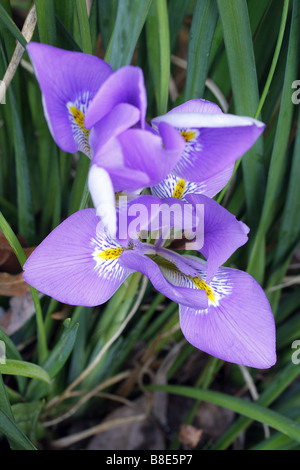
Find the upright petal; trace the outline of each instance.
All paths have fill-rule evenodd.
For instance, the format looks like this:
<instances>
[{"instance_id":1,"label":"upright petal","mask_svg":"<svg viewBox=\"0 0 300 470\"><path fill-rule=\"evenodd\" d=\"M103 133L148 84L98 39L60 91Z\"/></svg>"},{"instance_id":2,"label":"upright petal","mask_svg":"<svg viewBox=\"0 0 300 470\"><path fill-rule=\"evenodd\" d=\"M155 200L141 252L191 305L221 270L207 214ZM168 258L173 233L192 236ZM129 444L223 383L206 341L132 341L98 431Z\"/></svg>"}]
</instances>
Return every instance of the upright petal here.
<instances>
[{"instance_id":1,"label":"upright petal","mask_svg":"<svg viewBox=\"0 0 300 470\"><path fill-rule=\"evenodd\" d=\"M276 362L275 339L275 327L274 318L269 303L263 290L260 286L249 274L235 269L225 268L220 268L217 274L209 284L213 293L213 298L206 309L195 309L182 305L180 307L180 322L182 331L187 341L200 350L226 361L260 369L270 368ZM205 267L199 267L199 278L205 279Z\"/></svg>"},{"instance_id":2,"label":"upright petal","mask_svg":"<svg viewBox=\"0 0 300 470\"><path fill-rule=\"evenodd\" d=\"M24 280L41 292L64 303L74 305L95 306L106 302L133 271L120 266L118 261L123 251L122 247L108 236L94 209L84 209L70 216L48 235L29 257L24 266Z\"/></svg>"},{"instance_id":3,"label":"upright petal","mask_svg":"<svg viewBox=\"0 0 300 470\"><path fill-rule=\"evenodd\" d=\"M121 103L126 103L135 106L139 111L140 128L145 128L145 120L147 101L144 79L142 70L138 67L129 65L118 69L99 90L92 102L86 115L86 124L88 128L92 127L110 111L117 105Z\"/></svg>"},{"instance_id":4,"label":"upright petal","mask_svg":"<svg viewBox=\"0 0 300 470\"><path fill-rule=\"evenodd\" d=\"M111 237L115 239L116 231L116 223L117 219L116 214L116 203L114 189L109 174L105 169L97 167L96 165L91 165L88 176L88 185L96 212L97 216L99 216L103 225Z\"/></svg>"},{"instance_id":5,"label":"upright petal","mask_svg":"<svg viewBox=\"0 0 300 470\"><path fill-rule=\"evenodd\" d=\"M112 139L131 127L138 122L140 115L139 110L132 105L125 103L120 103L107 113L106 116L96 123L90 131L89 140L92 156L100 151L102 147Z\"/></svg>"},{"instance_id":6,"label":"upright petal","mask_svg":"<svg viewBox=\"0 0 300 470\"><path fill-rule=\"evenodd\" d=\"M204 99L191 99L180 105L170 110L167 114L178 113L191 113L212 114L222 114L223 112L219 106L215 103Z\"/></svg>"},{"instance_id":7,"label":"upright petal","mask_svg":"<svg viewBox=\"0 0 300 470\"><path fill-rule=\"evenodd\" d=\"M183 137L185 141L185 149L178 163L172 172L176 175L191 182L201 182L216 175L232 165L250 148L262 133L265 127L264 123L249 117L232 115L219 112L217 105L211 104L202 100L192 100L192 103L186 103L174 109L170 112L162 116L157 117L152 120L153 127L159 131L158 127L161 122L165 122L173 126Z\"/></svg>"},{"instance_id":8,"label":"upright petal","mask_svg":"<svg viewBox=\"0 0 300 470\"><path fill-rule=\"evenodd\" d=\"M89 146L88 142L89 132L85 124L85 113L96 93L113 71L109 65L98 57L78 52L64 50L47 45L32 42L27 45L27 50L33 65L41 89L45 115L52 135L58 146L66 152L74 153L79 150L89 155Z\"/></svg>"},{"instance_id":9,"label":"upright petal","mask_svg":"<svg viewBox=\"0 0 300 470\"><path fill-rule=\"evenodd\" d=\"M130 192L157 183L170 173L180 157L184 146L184 142L180 135L169 125L163 123L160 127L161 133L161 137L146 130L138 129L129 129L111 139L95 153L92 163L98 166L106 169L109 173L113 182L115 192L124 191Z\"/></svg>"}]
</instances>

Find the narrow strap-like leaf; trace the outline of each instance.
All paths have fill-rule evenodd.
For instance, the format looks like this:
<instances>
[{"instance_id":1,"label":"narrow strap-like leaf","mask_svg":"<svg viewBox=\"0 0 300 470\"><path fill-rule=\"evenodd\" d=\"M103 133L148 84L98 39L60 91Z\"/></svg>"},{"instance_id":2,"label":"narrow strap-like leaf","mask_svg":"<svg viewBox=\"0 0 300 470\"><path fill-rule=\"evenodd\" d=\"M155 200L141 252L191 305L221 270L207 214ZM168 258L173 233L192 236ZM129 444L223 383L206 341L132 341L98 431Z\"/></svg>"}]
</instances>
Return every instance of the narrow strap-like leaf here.
<instances>
[{"instance_id":1,"label":"narrow strap-like leaf","mask_svg":"<svg viewBox=\"0 0 300 470\"><path fill-rule=\"evenodd\" d=\"M215 0L198 0L195 7L189 39L188 54L187 73L185 93L185 101L194 98L202 98L203 96L210 58L210 50L216 27L218 18L218 9Z\"/></svg>"},{"instance_id":2,"label":"narrow strap-like leaf","mask_svg":"<svg viewBox=\"0 0 300 470\"><path fill-rule=\"evenodd\" d=\"M51 0L35 0L35 3L37 15L37 21L40 39L40 42L52 45L56 45L56 22L54 6L54 2Z\"/></svg>"},{"instance_id":3,"label":"narrow strap-like leaf","mask_svg":"<svg viewBox=\"0 0 300 470\"><path fill-rule=\"evenodd\" d=\"M17 445L19 450L36 450L36 448L23 432L19 428L13 420L2 410L0 410L0 431L7 437L9 441Z\"/></svg>"},{"instance_id":4,"label":"narrow strap-like leaf","mask_svg":"<svg viewBox=\"0 0 300 470\"><path fill-rule=\"evenodd\" d=\"M114 29L105 56L105 60L110 63L114 70L118 69L122 66L130 64L136 45L150 8L152 0L123 0L118 2L117 14ZM165 0L161 0L163 4Z\"/></svg>"},{"instance_id":5,"label":"narrow strap-like leaf","mask_svg":"<svg viewBox=\"0 0 300 470\"><path fill-rule=\"evenodd\" d=\"M255 61L247 5L246 0L218 0L218 5L222 26L226 51L230 73L233 96L233 101L235 113L239 115L254 116L258 106L259 100L258 87ZM248 152L242 157L243 175L247 206L248 222L251 227L251 234L253 233L258 224L259 216L259 208L262 207L265 184L265 170L263 158L263 142L261 137Z\"/></svg>"},{"instance_id":6,"label":"narrow strap-like leaf","mask_svg":"<svg viewBox=\"0 0 300 470\"><path fill-rule=\"evenodd\" d=\"M195 389L194 387L169 385L164 386L149 386L150 389L164 391L164 392L178 395L195 399L202 400L224 407L249 418L262 422L287 435L300 443L300 424L277 412L253 402L251 402L226 394L210 390Z\"/></svg>"},{"instance_id":7,"label":"narrow strap-like leaf","mask_svg":"<svg viewBox=\"0 0 300 470\"><path fill-rule=\"evenodd\" d=\"M26 39L24 37L5 9L1 4L0 6L0 20L4 25L12 34L21 44L24 48L26 47L27 43Z\"/></svg>"},{"instance_id":8,"label":"narrow strap-like leaf","mask_svg":"<svg viewBox=\"0 0 300 470\"><path fill-rule=\"evenodd\" d=\"M170 72L170 47L169 26L167 5L165 0L153 0L152 6L148 15L146 28L147 36L147 42L148 58L155 91L155 96L157 104L157 114L160 115L165 114L167 111L169 92Z\"/></svg>"},{"instance_id":9,"label":"narrow strap-like leaf","mask_svg":"<svg viewBox=\"0 0 300 470\"><path fill-rule=\"evenodd\" d=\"M3 374L13 375L17 375L25 377L34 378L45 382L50 384L50 378L47 372L41 367L35 364L29 362L11 359L6 359L5 363L0 363L0 372Z\"/></svg>"},{"instance_id":10,"label":"narrow strap-like leaf","mask_svg":"<svg viewBox=\"0 0 300 470\"><path fill-rule=\"evenodd\" d=\"M299 51L299 38L298 29L300 8L299 3L295 0L290 33L289 46L286 64L286 69L280 107L280 111L278 119L274 144L270 164L263 208L258 230L255 239L248 266L248 272L256 277L256 267L264 246L264 241L265 235L271 223L273 213L272 209L275 203L282 176L285 172L285 159L292 119L294 109L294 105L291 98L291 85L297 74ZM262 279L257 280L262 281Z\"/></svg>"}]
</instances>

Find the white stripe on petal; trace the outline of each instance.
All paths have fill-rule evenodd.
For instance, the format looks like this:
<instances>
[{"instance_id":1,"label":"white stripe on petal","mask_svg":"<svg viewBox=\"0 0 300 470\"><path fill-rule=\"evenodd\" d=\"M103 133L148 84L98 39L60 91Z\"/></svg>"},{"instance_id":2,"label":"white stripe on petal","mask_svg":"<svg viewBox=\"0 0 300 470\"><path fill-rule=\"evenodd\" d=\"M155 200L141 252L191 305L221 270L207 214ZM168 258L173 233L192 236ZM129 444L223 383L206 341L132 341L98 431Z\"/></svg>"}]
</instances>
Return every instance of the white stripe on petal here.
<instances>
[{"instance_id":1,"label":"white stripe on petal","mask_svg":"<svg viewBox=\"0 0 300 470\"><path fill-rule=\"evenodd\" d=\"M193 257L197 262L193 262L190 267L193 269L194 275L188 275L181 272L173 262L166 258L154 259L157 263L162 273L166 280L176 287L183 287L193 289L205 290L208 300L208 309L195 310L195 314L207 314L209 310L209 307L218 307L223 298L231 294L232 290L232 284L226 270L219 270L213 279L208 285L206 282L206 269L205 264L202 264L200 258ZM188 265L188 257L184 256L185 257Z\"/></svg>"},{"instance_id":2,"label":"white stripe on petal","mask_svg":"<svg viewBox=\"0 0 300 470\"><path fill-rule=\"evenodd\" d=\"M99 277L103 277L107 279L116 280L120 279L126 275L127 270L118 264L118 259L124 250L117 241L109 237L103 229L98 231L95 237L91 240L92 254L93 258L95 261L95 269Z\"/></svg>"},{"instance_id":3,"label":"white stripe on petal","mask_svg":"<svg viewBox=\"0 0 300 470\"><path fill-rule=\"evenodd\" d=\"M184 181L184 187L181 196L181 200L185 201L186 196L189 194L206 194L207 186L207 182L190 182L179 177L173 174L170 174L163 180L158 184L152 187L151 190L152 194L153 194L161 199L172 197L176 197L175 192L178 182Z\"/></svg>"},{"instance_id":4,"label":"white stripe on petal","mask_svg":"<svg viewBox=\"0 0 300 470\"><path fill-rule=\"evenodd\" d=\"M83 92L81 96L77 97L73 102L67 102L67 108L69 113L69 117L71 124L73 136L78 148L78 150L90 157L89 130L85 128L84 121L85 114L88 107L91 101L89 92Z\"/></svg>"},{"instance_id":5,"label":"white stripe on petal","mask_svg":"<svg viewBox=\"0 0 300 470\"><path fill-rule=\"evenodd\" d=\"M117 218L116 214L115 195L113 185L108 172L104 169L99 167L96 165L92 165L89 172L88 179L88 183L89 189L97 215L100 217L103 224L112 238L116 236L116 223Z\"/></svg>"},{"instance_id":6,"label":"white stripe on petal","mask_svg":"<svg viewBox=\"0 0 300 470\"><path fill-rule=\"evenodd\" d=\"M184 129L191 128L193 129L208 128L241 127L254 125L258 127L263 127L266 125L253 118L222 113L214 114L188 113L177 113L170 113L154 118L151 122L155 128L160 122L165 122L179 129Z\"/></svg>"}]
</instances>

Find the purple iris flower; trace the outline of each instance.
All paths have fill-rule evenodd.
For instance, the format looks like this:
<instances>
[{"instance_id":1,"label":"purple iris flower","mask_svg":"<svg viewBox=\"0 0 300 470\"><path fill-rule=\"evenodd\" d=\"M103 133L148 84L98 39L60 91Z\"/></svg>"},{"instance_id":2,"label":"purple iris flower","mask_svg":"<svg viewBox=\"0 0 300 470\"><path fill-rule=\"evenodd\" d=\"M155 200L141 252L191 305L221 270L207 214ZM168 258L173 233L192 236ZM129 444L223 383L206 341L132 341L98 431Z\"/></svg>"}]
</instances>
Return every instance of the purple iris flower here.
<instances>
[{"instance_id":1,"label":"purple iris flower","mask_svg":"<svg viewBox=\"0 0 300 470\"><path fill-rule=\"evenodd\" d=\"M259 368L271 367L276 361L274 319L264 292L254 279L246 273L221 266L235 250L247 241L248 227L211 199L230 179L235 161L247 151L264 130L264 124L251 118L223 114L218 105L202 100L192 100L153 120L151 129L145 122L147 102L142 71L138 67L126 66L115 72L101 59L81 53L65 51L41 44L30 43L28 49L42 93L45 115L54 140L64 151L72 153L79 150L90 156L89 186L95 209L85 209L74 214L57 227L36 249L24 265L24 279L40 291L64 303L75 305L95 306L106 302L133 271L138 271L147 276L158 291L179 304L181 328L188 341L196 347L224 360ZM207 260L179 254L170 249L171 231L196 234L202 230L203 239L197 249ZM182 222L176 212L169 227L170 241L161 235L161 230L166 228L158 215L162 206L172 207L176 200L180 210L191 209L192 220ZM131 231L134 218L130 210L139 203L146 210L139 219L139 227ZM116 205L115 192L134 193L129 203ZM153 196L136 196L144 187L151 187ZM202 225L197 223L197 206L204 207ZM120 222L126 213L125 236L120 234ZM146 242L141 232L148 233Z\"/></svg>"},{"instance_id":2,"label":"purple iris flower","mask_svg":"<svg viewBox=\"0 0 300 470\"><path fill-rule=\"evenodd\" d=\"M152 126L159 134L159 125L163 122L173 126L182 136L185 142L185 147L180 159L172 173L180 178L192 182L200 182L212 191L218 192L218 187L224 187L232 173L234 163L250 148L262 133L265 127L263 123L255 119L248 117L226 114L214 103L201 99L193 99L174 108L164 115L152 119Z\"/></svg>"},{"instance_id":3,"label":"purple iris flower","mask_svg":"<svg viewBox=\"0 0 300 470\"><path fill-rule=\"evenodd\" d=\"M239 270L220 267L210 281L207 280L207 264L198 257L180 255L167 248L145 242L139 238L122 240L110 237L96 213L95 209L84 209L73 214L52 231L48 236L33 252L24 265L24 279L38 290L64 303L75 305L95 306L106 302L132 273L137 271L148 277L155 288L167 297L179 304L181 329L187 340L196 347L223 360L257 368L267 368L272 366L276 359L274 318L263 290L251 276ZM153 215L148 214L141 223L141 228L147 229ZM152 203L151 196L146 196L144 203L148 208Z\"/></svg>"}]
</instances>

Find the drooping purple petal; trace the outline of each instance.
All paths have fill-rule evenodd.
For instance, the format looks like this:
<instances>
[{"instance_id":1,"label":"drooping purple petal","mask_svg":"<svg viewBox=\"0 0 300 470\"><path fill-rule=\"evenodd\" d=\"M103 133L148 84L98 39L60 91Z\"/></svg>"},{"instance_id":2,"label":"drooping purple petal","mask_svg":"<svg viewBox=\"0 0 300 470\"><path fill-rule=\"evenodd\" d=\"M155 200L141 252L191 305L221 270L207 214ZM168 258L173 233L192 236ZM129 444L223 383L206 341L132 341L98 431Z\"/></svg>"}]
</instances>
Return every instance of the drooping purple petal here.
<instances>
[{"instance_id":1,"label":"drooping purple petal","mask_svg":"<svg viewBox=\"0 0 300 470\"><path fill-rule=\"evenodd\" d=\"M92 127L109 112L110 112L112 108L121 103L127 103L133 105L139 110L140 116L140 122L141 128L145 128L145 120L147 101L144 79L142 70L138 67L129 65L121 68L115 72L99 90L92 102L86 114L86 125L89 129Z\"/></svg>"},{"instance_id":2,"label":"drooping purple petal","mask_svg":"<svg viewBox=\"0 0 300 470\"><path fill-rule=\"evenodd\" d=\"M189 194L186 198L188 202L195 207L198 205L204 207L204 242L203 246L199 247L199 251L204 255L207 261L207 278L208 282L212 279L220 266L225 263L234 252L248 241L249 227L242 222L237 220L236 217L214 200L202 195L195 195ZM200 225L195 231L203 229Z\"/></svg>"},{"instance_id":3,"label":"drooping purple petal","mask_svg":"<svg viewBox=\"0 0 300 470\"><path fill-rule=\"evenodd\" d=\"M132 270L140 272L148 277L156 289L167 297L176 302L192 307L198 305L198 308L206 308L207 304L207 297L204 291L198 289L192 286L192 281L186 276L179 272L175 265L161 258L155 262L155 261L143 253L139 253L138 250L128 250L123 252L119 260L120 265L129 270Z\"/></svg>"},{"instance_id":4,"label":"drooping purple petal","mask_svg":"<svg viewBox=\"0 0 300 470\"><path fill-rule=\"evenodd\" d=\"M89 155L88 131L85 125L85 114L89 105L99 89L113 72L112 68L105 62L97 57L83 53L63 50L52 46L32 42L27 45L27 50L33 65L41 89L45 114L51 134L59 147L66 152L73 153L79 150Z\"/></svg>"},{"instance_id":5,"label":"drooping purple petal","mask_svg":"<svg viewBox=\"0 0 300 470\"><path fill-rule=\"evenodd\" d=\"M207 309L195 309L180 305L180 322L182 331L187 341L197 348L209 354L226 361L260 369L270 368L276 362L275 339L275 325L273 315L269 303L263 290L257 282L248 274L238 270L227 268L220 268L210 285L213 291L215 302L210 301ZM205 278L205 271L202 267L199 271L199 277Z\"/></svg>"},{"instance_id":6,"label":"drooping purple petal","mask_svg":"<svg viewBox=\"0 0 300 470\"><path fill-rule=\"evenodd\" d=\"M24 266L24 280L41 292L66 304L88 306L95 306L106 302L133 271L120 266L118 260L122 253L122 247L116 242L108 237L94 209L85 209L73 214L49 234L30 256Z\"/></svg>"},{"instance_id":7,"label":"drooping purple petal","mask_svg":"<svg viewBox=\"0 0 300 470\"><path fill-rule=\"evenodd\" d=\"M201 100L193 100L192 104L188 102L181 106L162 116L155 117L152 121L153 127L159 131L158 126L161 122L165 122L171 125L178 130L184 138L186 143L184 151L178 163L172 172L178 176L191 182L201 182L216 175L232 165L250 148L262 133L265 127L264 123L249 117L232 115L219 112L218 106Z\"/></svg>"}]
</instances>

